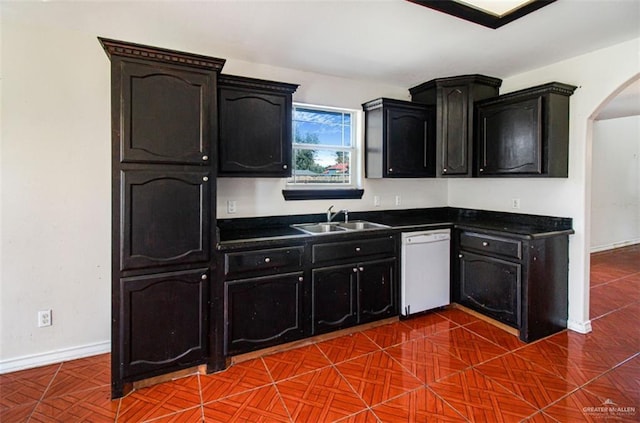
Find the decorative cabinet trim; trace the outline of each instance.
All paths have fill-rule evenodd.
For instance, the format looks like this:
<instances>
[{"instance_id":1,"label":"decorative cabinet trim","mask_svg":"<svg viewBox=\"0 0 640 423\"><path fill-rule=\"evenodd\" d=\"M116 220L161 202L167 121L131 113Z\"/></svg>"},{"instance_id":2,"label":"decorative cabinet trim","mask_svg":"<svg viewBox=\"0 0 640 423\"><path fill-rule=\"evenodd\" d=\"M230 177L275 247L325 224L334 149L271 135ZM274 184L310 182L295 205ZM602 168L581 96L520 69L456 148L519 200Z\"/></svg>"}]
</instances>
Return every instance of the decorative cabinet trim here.
<instances>
[{"instance_id":1,"label":"decorative cabinet trim","mask_svg":"<svg viewBox=\"0 0 640 423\"><path fill-rule=\"evenodd\" d=\"M425 90L433 89L439 86L455 86L473 84L480 84L492 87L499 88L502 83L501 79L479 74L469 74L471 75L466 75L433 79L416 86L409 89L411 96L421 93Z\"/></svg>"},{"instance_id":2,"label":"decorative cabinet trim","mask_svg":"<svg viewBox=\"0 0 640 423\"><path fill-rule=\"evenodd\" d=\"M172 64L183 65L191 67L197 67L219 72L225 64L226 60L207 56L144 45L99 37L97 37L110 59L114 56L121 56Z\"/></svg>"},{"instance_id":3,"label":"decorative cabinet trim","mask_svg":"<svg viewBox=\"0 0 640 423\"><path fill-rule=\"evenodd\" d=\"M271 92L278 92L292 94L296 91L299 86L298 84L293 84L245 77L222 74L218 76L218 83L220 87L231 87L255 90L265 90Z\"/></svg>"},{"instance_id":4,"label":"decorative cabinet trim","mask_svg":"<svg viewBox=\"0 0 640 423\"><path fill-rule=\"evenodd\" d=\"M490 99L482 100L482 106L485 106L503 102L510 100L527 99L546 94L557 94L567 96L571 96L578 87L572 85L556 82L551 82L546 84L520 90L498 96Z\"/></svg>"}]
</instances>

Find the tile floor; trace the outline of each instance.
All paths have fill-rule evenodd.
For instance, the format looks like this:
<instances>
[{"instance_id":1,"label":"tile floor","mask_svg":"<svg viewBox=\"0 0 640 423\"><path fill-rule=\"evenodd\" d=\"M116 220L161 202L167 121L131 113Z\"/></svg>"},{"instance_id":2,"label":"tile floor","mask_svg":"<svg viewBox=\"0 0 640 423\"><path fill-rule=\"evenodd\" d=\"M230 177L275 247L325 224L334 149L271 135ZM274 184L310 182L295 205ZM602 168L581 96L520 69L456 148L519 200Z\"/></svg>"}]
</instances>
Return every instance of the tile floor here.
<instances>
[{"instance_id":1,"label":"tile floor","mask_svg":"<svg viewBox=\"0 0 640 423\"><path fill-rule=\"evenodd\" d=\"M593 332L587 335L566 331L531 344L523 344L515 337L460 310L444 310L406 321L398 322L238 364L218 374L190 376L139 390L119 400L110 401L109 354L0 375L0 418L1 422L255 422L467 422L520 422L640 421L640 245L592 255L591 304ZM603 407L597 411L584 407Z\"/></svg>"}]
</instances>

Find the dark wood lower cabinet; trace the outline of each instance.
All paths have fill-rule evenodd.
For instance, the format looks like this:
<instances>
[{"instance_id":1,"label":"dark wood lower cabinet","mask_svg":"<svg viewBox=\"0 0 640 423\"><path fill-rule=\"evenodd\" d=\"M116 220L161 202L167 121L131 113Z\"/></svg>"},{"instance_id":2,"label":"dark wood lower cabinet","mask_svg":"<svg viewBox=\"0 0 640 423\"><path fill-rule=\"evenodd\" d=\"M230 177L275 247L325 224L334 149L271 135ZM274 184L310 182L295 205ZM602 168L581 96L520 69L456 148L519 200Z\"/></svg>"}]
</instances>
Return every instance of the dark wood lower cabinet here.
<instances>
[{"instance_id":1,"label":"dark wood lower cabinet","mask_svg":"<svg viewBox=\"0 0 640 423\"><path fill-rule=\"evenodd\" d=\"M315 269L312 272L312 333L317 334L327 332L356 324L358 316L357 309L357 268L353 265L344 265Z\"/></svg>"},{"instance_id":2,"label":"dark wood lower cabinet","mask_svg":"<svg viewBox=\"0 0 640 423\"><path fill-rule=\"evenodd\" d=\"M122 377L149 377L162 373L199 364L205 359L207 342L208 316L207 310L209 270L205 268L185 271L125 278L120 280L120 320L128 324L122 326L120 350Z\"/></svg>"},{"instance_id":3,"label":"dark wood lower cabinet","mask_svg":"<svg viewBox=\"0 0 640 423\"><path fill-rule=\"evenodd\" d=\"M362 323L377 320L385 317L389 317L397 314L397 286L395 280L395 259L388 259L384 260L363 263L358 265L359 307L359 322Z\"/></svg>"},{"instance_id":4,"label":"dark wood lower cabinet","mask_svg":"<svg viewBox=\"0 0 640 423\"><path fill-rule=\"evenodd\" d=\"M465 252L460 252L460 297L459 302L474 309L479 309L484 313L501 321L515 326L519 325L521 289L521 265L492 257Z\"/></svg>"},{"instance_id":5,"label":"dark wood lower cabinet","mask_svg":"<svg viewBox=\"0 0 640 423\"><path fill-rule=\"evenodd\" d=\"M226 324L225 337L225 354L231 355L251 351L257 349L298 339L303 336L302 316L303 304L303 284L304 280L302 271L285 274L273 275L225 282L225 302L226 306L225 319Z\"/></svg>"}]
</instances>

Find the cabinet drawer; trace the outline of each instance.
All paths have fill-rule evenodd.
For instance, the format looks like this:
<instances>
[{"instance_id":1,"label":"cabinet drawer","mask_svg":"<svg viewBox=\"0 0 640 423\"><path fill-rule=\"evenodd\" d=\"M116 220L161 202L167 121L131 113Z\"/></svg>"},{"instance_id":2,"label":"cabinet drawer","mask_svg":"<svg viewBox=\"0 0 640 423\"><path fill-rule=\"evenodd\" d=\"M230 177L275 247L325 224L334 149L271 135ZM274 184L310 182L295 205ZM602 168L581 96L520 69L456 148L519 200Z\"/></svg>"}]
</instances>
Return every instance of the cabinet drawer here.
<instances>
[{"instance_id":1,"label":"cabinet drawer","mask_svg":"<svg viewBox=\"0 0 640 423\"><path fill-rule=\"evenodd\" d=\"M470 232L462 232L460 236L460 244L463 249L469 249L494 254L521 259L522 257L522 245L521 241L482 234Z\"/></svg>"},{"instance_id":2,"label":"cabinet drawer","mask_svg":"<svg viewBox=\"0 0 640 423\"><path fill-rule=\"evenodd\" d=\"M225 274L228 278L240 275L263 273L268 273L276 271L287 271L299 269L302 267L304 255L304 247L301 246L297 247L292 247L268 249L229 253L224 254Z\"/></svg>"},{"instance_id":3,"label":"cabinet drawer","mask_svg":"<svg viewBox=\"0 0 640 423\"><path fill-rule=\"evenodd\" d=\"M312 259L314 264L326 262L331 262L339 260L358 260L363 257L368 257L382 255L389 256L395 255L396 249L396 242L393 236L386 237L329 243L317 244L312 247Z\"/></svg>"}]
</instances>

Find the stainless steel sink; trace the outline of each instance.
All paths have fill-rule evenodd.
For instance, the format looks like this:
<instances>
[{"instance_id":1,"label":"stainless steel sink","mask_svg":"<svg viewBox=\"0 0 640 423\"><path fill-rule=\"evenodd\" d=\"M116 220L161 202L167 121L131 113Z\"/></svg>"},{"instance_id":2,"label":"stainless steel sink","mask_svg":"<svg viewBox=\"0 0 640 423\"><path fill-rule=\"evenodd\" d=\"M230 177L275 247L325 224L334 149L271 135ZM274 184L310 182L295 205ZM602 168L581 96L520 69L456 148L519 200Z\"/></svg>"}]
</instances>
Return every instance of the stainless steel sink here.
<instances>
[{"instance_id":1,"label":"stainless steel sink","mask_svg":"<svg viewBox=\"0 0 640 423\"><path fill-rule=\"evenodd\" d=\"M351 222L333 222L317 223L295 224L290 226L296 229L306 233L315 235L341 232L371 230L388 228L389 226L366 221L353 221Z\"/></svg>"}]
</instances>

